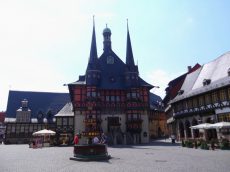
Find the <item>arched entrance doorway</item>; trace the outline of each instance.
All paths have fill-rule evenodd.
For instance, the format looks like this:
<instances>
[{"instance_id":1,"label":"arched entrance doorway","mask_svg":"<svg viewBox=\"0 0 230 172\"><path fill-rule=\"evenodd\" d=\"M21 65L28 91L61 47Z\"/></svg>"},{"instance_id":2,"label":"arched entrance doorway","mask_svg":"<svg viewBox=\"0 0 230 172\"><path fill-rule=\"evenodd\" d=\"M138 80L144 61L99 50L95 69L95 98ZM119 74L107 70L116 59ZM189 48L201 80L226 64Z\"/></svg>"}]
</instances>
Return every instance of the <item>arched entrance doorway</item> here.
<instances>
[{"instance_id":1,"label":"arched entrance doorway","mask_svg":"<svg viewBox=\"0 0 230 172\"><path fill-rule=\"evenodd\" d=\"M199 138L199 129L193 129L193 137L195 138ZM192 126L198 125L198 121L194 118L192 121Z\"/></svg>"},{"instance_id":2,"label":"arched entrance doorway","mask_svg":"<svg viewBox=\"0 0 230 172\"><path fill-rule=\"evenodd\" d=\"M191 132L190 126L191 126L189 121L187 119L185 122L185 130L187 138L191 138L192 137Z\"/></svg>"},{"instance_id":3,"label":"arched entrance doorway","mask_svg":"<svg viewBox=\"0 0 230 172\"><path fill-rule=\"evenodd\" d=\"M217 134L216 129L207 129L206 132L206 139L208 140L217 139ZM206 119L206 123L213 123L213 119L212 121L210 117Z\"/></svg>"}]
</instances>

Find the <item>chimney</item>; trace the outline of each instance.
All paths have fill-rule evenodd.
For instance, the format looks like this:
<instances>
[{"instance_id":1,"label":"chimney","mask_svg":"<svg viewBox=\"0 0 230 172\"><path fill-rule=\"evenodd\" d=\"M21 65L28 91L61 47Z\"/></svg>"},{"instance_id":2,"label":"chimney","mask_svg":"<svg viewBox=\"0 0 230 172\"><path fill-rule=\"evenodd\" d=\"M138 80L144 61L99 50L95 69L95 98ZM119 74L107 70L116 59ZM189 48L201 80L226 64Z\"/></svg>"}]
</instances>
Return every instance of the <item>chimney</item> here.
<instances>
[{"instance_id":1,"label":"chimney","mask_svg":"<svg viewBox=\"0 0 230 172\"><path fill-rule=\"evenodd\" d=\"M192 68L191 66L186 67L188 68L188 72L190 72Z\"/></svg>"}]
</instances>

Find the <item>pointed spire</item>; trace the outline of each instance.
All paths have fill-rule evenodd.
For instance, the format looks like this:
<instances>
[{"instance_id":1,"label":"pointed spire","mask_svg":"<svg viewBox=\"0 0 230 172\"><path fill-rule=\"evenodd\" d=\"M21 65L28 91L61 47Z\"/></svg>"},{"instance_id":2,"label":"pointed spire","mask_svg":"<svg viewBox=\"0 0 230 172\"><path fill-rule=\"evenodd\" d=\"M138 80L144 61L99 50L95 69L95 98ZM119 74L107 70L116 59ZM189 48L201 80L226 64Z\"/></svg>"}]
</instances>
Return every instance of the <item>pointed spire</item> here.
<instances>
[{"instance_id":1,"label":"pointed spire","mask_svg":"<svg viewBox=\"0 0 230 172\"><path fill-rule=\"evenodd\" d=\"M134 62L133 54L132 49L130 37L129 33L128 20L127 18L127 43L126 47L127 45L126 50L126 64L129 66L134 66L135 65Z\"/></svg>"},{"instance_id":2,"label":"pointed spire","mask_svg":"<svg viewBox=\"0 0 230 172\"><path fill-rule=\"evenodd\" d=\"M92 36L91 47L90 52L89 63L93 63L97 60L98 56L97 54L96 39L95 30L95 26L94 15L93 17L93 31Z\"/></svg>"}]
</instances>

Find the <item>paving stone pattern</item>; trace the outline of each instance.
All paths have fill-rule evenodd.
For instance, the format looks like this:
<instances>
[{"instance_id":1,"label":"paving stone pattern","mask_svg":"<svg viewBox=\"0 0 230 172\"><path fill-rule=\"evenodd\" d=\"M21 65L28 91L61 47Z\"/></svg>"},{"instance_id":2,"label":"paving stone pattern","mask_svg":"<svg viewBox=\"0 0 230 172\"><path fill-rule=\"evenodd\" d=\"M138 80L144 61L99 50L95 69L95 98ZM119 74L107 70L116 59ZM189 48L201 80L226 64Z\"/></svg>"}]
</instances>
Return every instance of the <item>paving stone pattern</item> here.
<instances>
[{"instance_id":1,"label":"paving stone pattern","mask_svg":"<svg viewBox=\"0 0 230 172\"><path fill-rule=\"evenodd\" d=\"M73 154L73 147L54 147L33 149L28 147L28 145L0 145L0 172L230 172L230 151L216 150L207 150L184 148L176 144L172 145L171 143L162 141L155 141L150 144L142 145L109 147L108 152L113 157L109 161L99 162L83 162L68 160Z\"/></svg>"}]
</instances>

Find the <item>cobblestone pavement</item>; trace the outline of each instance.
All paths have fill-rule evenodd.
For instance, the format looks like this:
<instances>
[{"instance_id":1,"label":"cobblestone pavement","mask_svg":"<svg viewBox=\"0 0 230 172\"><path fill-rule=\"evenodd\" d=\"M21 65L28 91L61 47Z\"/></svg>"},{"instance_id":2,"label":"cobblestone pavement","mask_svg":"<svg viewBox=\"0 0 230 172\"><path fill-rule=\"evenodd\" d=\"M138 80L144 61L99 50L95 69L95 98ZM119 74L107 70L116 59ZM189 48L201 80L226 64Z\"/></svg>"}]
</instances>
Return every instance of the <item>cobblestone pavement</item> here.
<instances>
[{"instance_id":1,"label":"cobblestone pavement","mask_svg":"<svg viewBox=\"0 0 230 172\"><path fill-rule=\"evenodd\" d=\"M0 172L105 172L109 171L114 172L158 172L230 172L230 151L214 150L203 150L199 149L183 148L177 144L173 145L171 143L155 141L150 144L146 145L125 146L109 147L108 152L113 158L106 162L83 162L68 160L73 154L73 147L56 147L33 149L28 147L28 145L0 145Z\"/></svg>"}]
</instances>

